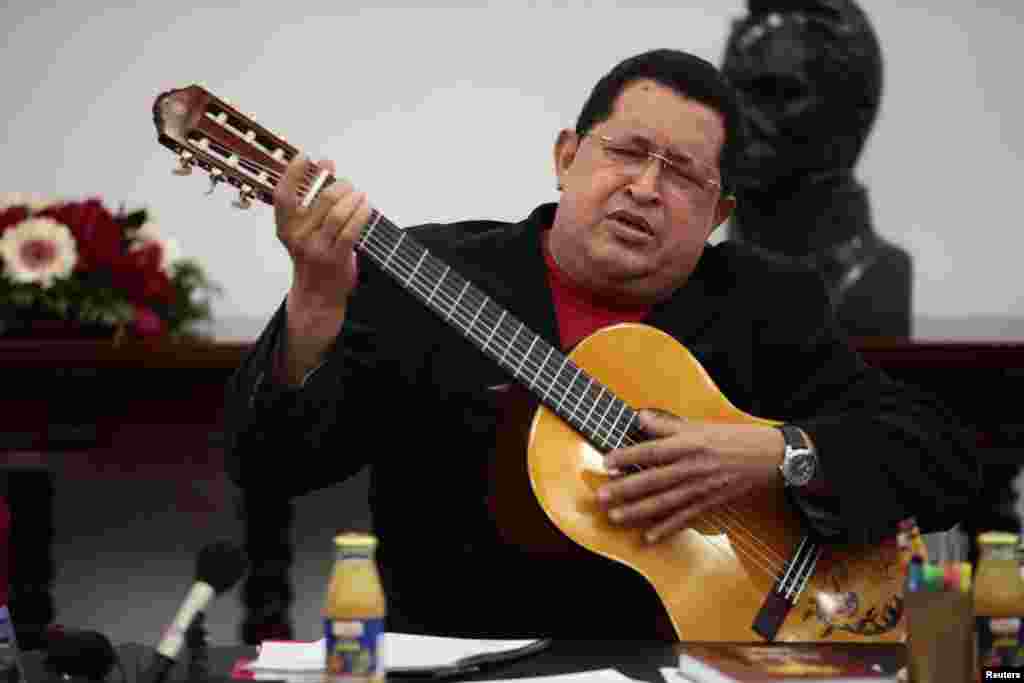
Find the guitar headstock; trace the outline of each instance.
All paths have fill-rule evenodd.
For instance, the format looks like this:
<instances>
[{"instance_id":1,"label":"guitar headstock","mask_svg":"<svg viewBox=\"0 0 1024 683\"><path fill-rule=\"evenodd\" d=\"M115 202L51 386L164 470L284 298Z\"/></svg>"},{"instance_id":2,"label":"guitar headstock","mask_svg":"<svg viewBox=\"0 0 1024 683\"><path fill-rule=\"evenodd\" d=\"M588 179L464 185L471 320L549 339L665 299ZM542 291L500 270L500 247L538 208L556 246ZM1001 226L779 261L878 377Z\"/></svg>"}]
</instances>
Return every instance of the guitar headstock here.
<instances>
[{"instance_id":1,"label":"guitar headstock","mask_svg":"<svg viewBox=\"0 0 1024 683\"><path fill-rule=\"evenodd\" d=\"M298 150L229 104L196 84L180 89L171 90L158 95L153 106L153 115L159 142L178 154L179 164L174 173L188 176L196 165L210 174L212 192L218 183L226 182L239 190L239 197L233 204L238 208L248 208L254 198L272 206L274 189ZM299 193L307 201L325 185L326 175L310 163Z\"/></svg>"}]
</instances>

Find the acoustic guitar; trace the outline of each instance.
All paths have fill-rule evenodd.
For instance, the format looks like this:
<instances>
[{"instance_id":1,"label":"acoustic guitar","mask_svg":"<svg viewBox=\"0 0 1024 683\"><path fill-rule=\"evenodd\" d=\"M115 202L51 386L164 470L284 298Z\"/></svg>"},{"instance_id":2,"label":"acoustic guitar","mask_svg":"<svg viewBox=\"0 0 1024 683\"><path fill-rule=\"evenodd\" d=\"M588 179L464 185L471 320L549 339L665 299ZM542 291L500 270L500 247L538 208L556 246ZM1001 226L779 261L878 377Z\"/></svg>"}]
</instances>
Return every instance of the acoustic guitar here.
<instances>
[{"instance_id":1,"label":"acoustic guitar","mask_svg":"<svg viewBox=\"0 0 1024 683\"><path fill-rule=\"evenodd\" d=\"M653 545L644 541L641 529L612 525L596 500L596 489L612 475L603 469L601 454L645 439L636 422L639 408L657 408L691 420L778 424L740 411L723 396L710 376L686 348L661 331L642 324L620 324L597 331L565 355L535 333L374 209L354 248L514 377L519 388L536 399L526 427L526 449L500 459L490 503L509 540L539 553L564 553L568 547L619 563L642 575L656 591L677 638L689 641L897 641L904 635L904 625L900 555L895 543L872 546L824 545L807 530L783 491L747 498L706 512L691 527ZM237 208L248 208L256 199L272 206L274 188L298 149L197 84L159 94L152 107L159 142L179 156L176 174L188 175L196 166L209 173L212 188L223 182L238 189ZM310 163L299 189L302 202L309 203L335 178Z\"/></svg>"}]
</instances>

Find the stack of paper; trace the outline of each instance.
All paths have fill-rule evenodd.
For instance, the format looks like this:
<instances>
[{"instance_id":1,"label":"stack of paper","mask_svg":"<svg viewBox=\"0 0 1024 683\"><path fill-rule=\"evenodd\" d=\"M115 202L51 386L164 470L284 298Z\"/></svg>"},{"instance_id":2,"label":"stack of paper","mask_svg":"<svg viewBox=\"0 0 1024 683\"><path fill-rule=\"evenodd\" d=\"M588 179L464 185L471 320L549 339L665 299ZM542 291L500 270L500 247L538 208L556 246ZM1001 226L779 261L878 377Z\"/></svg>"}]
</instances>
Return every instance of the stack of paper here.
<instances>
[{"instance_id":1,"label":"stack of paper","mask_svg":"<svg viewBox=\"0 0 1024 683\"><path fill-rule=\"evenodd\" d=\"M504 652L524 647L536 642L532 640L485 640L437 637L388 632L384 636L382 657L388 671L456 666L467 657ZM233 674L234 678L265 680L274 679L302 683L314 680L320 681L325 667L325 643L323 639L316 641L265 641L259 648L259 656L253 660L243 660L236 664Z\"/></svg>"},{"instance_id":2,"label":"stack of paper","mask_svg":"<svg viewBox=\"0 0 1024 683\"><path fill-rule=\"evenodd\" d=\"M487 640L452 638L387 632L384 636L383 657L389 675L400 679L402 673L409 675L435 671L438 680L448 677L448 673L455 675L465 663L477 661L479 657L518 651L529 654L542 649L546 642L535 640ZM288 683L322 683L325 666L325 643L322 639L318 641L266 641L261 645L257 659L237 661L232 674L232 678L255 680L282 680ZM629 683L631 679L613 670L606 669L578 673L515 679L519 683L534 680L541 683Z\"/></svg>"}]
</instances>

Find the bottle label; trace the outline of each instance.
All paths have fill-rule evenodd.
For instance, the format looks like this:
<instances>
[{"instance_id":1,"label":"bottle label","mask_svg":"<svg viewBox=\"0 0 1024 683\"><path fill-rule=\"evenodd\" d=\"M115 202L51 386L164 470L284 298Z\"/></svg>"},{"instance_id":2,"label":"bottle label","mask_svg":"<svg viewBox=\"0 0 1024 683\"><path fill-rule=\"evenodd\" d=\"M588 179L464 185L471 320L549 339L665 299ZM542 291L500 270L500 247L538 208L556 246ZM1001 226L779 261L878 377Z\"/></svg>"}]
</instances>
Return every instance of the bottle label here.
<instances>
[{"instance_id":1,"label":"bottle label","mask_svg":"<svg viewBox=\"0 0 1024 683\"><path fill-rule=\"evenodd\" d=\"M378 618L355 620L326 619L324 620L325 628L326 656L326 670L329 677L335 680L344 680L345 678L383 676L385 670L382 661L382 643L384 631L384 618Z\"/></svg>"}]
</instances>

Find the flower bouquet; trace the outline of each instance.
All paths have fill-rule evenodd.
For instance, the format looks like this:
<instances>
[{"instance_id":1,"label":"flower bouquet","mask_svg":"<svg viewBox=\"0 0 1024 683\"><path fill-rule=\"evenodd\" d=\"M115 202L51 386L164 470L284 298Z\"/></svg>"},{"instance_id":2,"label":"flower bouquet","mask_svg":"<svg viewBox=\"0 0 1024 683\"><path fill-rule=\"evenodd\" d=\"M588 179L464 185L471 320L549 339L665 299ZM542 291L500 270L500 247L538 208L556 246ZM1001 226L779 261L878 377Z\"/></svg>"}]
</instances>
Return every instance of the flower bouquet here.
<instances>
[{"instance_id":1,"label":"flower bouquet","mask_svg":"<svg viewBox=\"0 0 1024 683\"><path fill-rule=\"evenodd\" d=\"M198 263L180 257L176 242L161 235L145 210L110 212L97 197L81 201L47 201L24 195L0 196L0 336L102 335L120 338L126 335L142 337L190 335L193 324L211 319L210 298L221 289L207 279Z\"/></svg>"}]
</instances>

